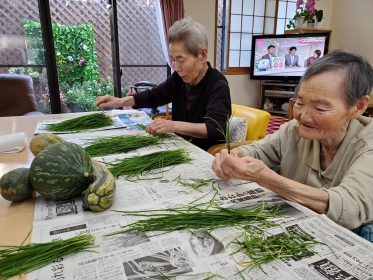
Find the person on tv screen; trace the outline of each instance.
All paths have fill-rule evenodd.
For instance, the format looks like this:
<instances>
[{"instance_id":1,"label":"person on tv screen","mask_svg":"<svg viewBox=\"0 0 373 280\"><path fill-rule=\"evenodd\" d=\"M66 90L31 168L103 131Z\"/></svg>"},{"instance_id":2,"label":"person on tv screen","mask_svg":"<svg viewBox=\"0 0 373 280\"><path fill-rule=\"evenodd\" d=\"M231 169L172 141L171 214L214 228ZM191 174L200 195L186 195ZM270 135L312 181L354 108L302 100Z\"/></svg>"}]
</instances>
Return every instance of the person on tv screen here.
<instances>
[{"instance_id":1,"label":"person on tv screen","mask_svg":"<svg viewBox=\"0 0 373 280\"><path fill-rule=\"evenodd\" d=\"M297 48L295 46L291 46L289 50L289 54L285 55L285 66L290 68L291 67L301 67L298 62L300 56L296 55Z\"/></svg>"},{"instance_id":2,"label":"person on tv screen","mask_svg":"<svg viewBox=\"0 0 373 280\"><path fill-rule=\"evenodd\" d=\"M274 45L270 45L267 47L267 51L268 53L262 56L262 59L267 59L271 60L272 57L277 57L274 55L275 51L275 47Z\"/></svg>"},{"instance_id":3,"label":"person on tv screen","mask_svg":"<svg viewBox=\"0 0 373 280\"><path fill-rule=\"evenodd\" d=\"M137 93L133 95L120 98L109 95L97 97L94 106L101 108L130 106L134 108L152 108L164 105L172 102L172 120L167 120L163 118L156 119L146 127L146 132L150 134L169 133L176 133L202 149L206 150L224 140L224 136L219 131L220 127L226 127L227 116L231 116L231 101L229 85L226 78L217 70L211 67L207 59L208 49L208 38L206 30L202 25L188 17L175 22L170 28L168 35L169 51L174 71L166 80L155 88Z\"/></svg>"},{"instance_id":4,"label":"person on tv screen","mask_svg":"<svg viewBox=\"0 0 373 280\"><path fill-rule=\"evenodd\" d=\"M319 50L315 50L314 54L306 60L306 65L304 66L308 67L319 59L321 55L321 51Z\"/></svg>"},{"instance_id":5,"label":"person on tv screen","mask_svg":"<svg viewBox=\"0 0 373 280\"><path fill-rule=\"evenodd\" d=\"M356 54L338 50L325 55L307 69L297 88L296 102L293 109L294 119L280 126L279 130L258 141L234 149L229 153L225 148L216 154L212 167L217 176L224 180L233 179L248 180L268 189L289 200L303 205L320 214L324 214L338 224L349 229L354 229L364 224L373 222L373 175L371 163L373 162L373 118L361 116L367 109L373 85L373 68L366 59ZM276 173L272 168L280 166L280 172Z\"/></svg>"}]
</instances>

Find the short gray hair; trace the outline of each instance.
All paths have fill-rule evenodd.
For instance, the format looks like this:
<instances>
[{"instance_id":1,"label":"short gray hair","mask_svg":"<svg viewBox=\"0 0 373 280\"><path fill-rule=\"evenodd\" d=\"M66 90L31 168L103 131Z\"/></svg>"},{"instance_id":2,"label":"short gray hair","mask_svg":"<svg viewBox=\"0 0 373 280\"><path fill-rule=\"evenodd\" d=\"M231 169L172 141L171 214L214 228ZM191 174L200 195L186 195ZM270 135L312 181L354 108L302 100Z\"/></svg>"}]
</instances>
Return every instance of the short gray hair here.
<instances>
[{"instance_id":1,"label":"short gray hair","mask_svg":"<svg viewBox=\"0 0 373 280\"><path fill-rule=\"evenodd\" d=\"M208 48L208 44L207 33L205 27L199 23L195 21L190 17L187 17L175 22L170 28L168 34L168 42L170 43L181 42L185 44L186 51L197 57L200 51L203 47Z\"/></svg>"},{"instance_id":2,"label":"short gray hair","mask_svg":"<svg viewBox=\"0 0 373 280\"><path fill-rule=\"evenodd\" d=\"M297 91L299 91L299 88L302 82L306 81L311 77L317 74L336 71L343 73L344 71L344 90L346 106L349 107L354 106L362 97L371 93L373 86L373 68L365 58L357 54L352 53L340 50L336 50L320 58L307 69L306 72L300 81Z\"/></svg>"}]
</instances>

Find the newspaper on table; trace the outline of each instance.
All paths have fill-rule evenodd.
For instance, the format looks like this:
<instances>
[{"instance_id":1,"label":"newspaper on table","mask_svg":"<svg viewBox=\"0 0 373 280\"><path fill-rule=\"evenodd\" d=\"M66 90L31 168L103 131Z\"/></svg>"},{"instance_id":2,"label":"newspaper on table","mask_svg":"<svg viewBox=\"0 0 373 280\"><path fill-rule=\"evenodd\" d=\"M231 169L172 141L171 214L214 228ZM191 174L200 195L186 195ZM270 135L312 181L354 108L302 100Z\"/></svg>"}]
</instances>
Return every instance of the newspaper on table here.
<instances>
[{"instance_id":1,"label":"newspaper on table","mask_svg":"<svg viewBox=\"0 0 373 280\"><path fill-rule=\"evenodd\" d=\"M293 230L328 245L318 244L312 249L316 252L306 257L286 257L258 267L245 269L238 264L250 261L247 256L241 253L231 255L237 249L231 241L242 236L242 230L235 227L217 229L210 231L202 229L191 232L184 230L161 234L154 232L139 233L135 232L116 234L124 226L134 222L139 218L112 211L95 212L83 211L81 197L57 202L38 197L35 206L35 215L32 242L38 243L61 239L66 239L82 233L89 233L96 237L94 252L83 252L57 260L52 264L28 274L27 279L171 279L207 279L274 279L305 279L309 280L328 279L353 279L364 280L373 279L373 245L344 228L339 226L323 215L319 215L301 205L285 200L274 193L254 183L241 180L223 181L216 177L211 168L213 157L187 142L177 137L171 137L165 143L136 150L131 153L94 158L104 163L122 158L149 153L157 150L182 148L187 149L194 160L190 163L178 165L163 172L161 178L131 182L121 176L116 179L117 191L111 210L124 210L129 211L166 209L171 207L199 202L213 201L224 207L230 207L244 209L267 203L268 207L279 205L287 211L285 215L272 220L281 226L269 228L268 232L274 235ZM180 184L174 179L179 176L185 179L198 178L213 179L210 183L197 190ZM102 136L102 131L63 135L65 140L72 141L84 146L86 139ZM140 132L125 131L127 134Z\"/></svg>"},{"instance_id":2,"label":"newspaper on table","mask_svg":"<svg viewBox=\"0 0 373 280\"><path fill-rule=\"evenodd\" d=\"M129 128L133 130L139 130L135 127L139 124L147 125L153 121L145 112L136 110L114 110L110 111L105 111L105 113L111 116L114 122L113 125L95 129L88 130L90 131L111 130L109 129ZM44 120L46 121L39 122L36 127L34 134L47 133L56 133L48 129L48 125L65 121L63 120ZM72 132L58 132L59 134L70 133ZM104 112L99 112L97 114L101 114Z\"/></svg>"}]
</instances>

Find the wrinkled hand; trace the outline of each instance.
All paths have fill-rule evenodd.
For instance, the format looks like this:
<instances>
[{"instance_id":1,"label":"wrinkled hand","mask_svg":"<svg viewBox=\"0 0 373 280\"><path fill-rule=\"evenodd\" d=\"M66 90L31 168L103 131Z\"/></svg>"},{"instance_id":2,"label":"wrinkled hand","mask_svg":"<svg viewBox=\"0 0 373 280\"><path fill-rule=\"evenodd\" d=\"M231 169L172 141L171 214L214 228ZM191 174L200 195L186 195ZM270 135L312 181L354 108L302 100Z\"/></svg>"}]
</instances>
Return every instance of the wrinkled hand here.
<instances>
[{"instance_id":1,"label":"wrinkled hand","mask_svg":"<svg viewBox=\"0 0 373 280\"><path fill-rule=\"evenodd\" d=\"M224 180L233 179L241 179L250 181L255 182L259 182L263 180L266 173L269 169L263 162L254 158L249 156L241 157L242 158L237 157L233 154L228 154L228 150L224 149L219 153L217 153L214 160L212 164L212 168L216 175L220 178Z\"/></svg>"},{"instance_id":2,"label":"wrinkled hand","mask_svg":"<svg viewBox=\"0 0 373 280\"><path fill-rule=\"evenodd\" d=\"M112 107L120 107L122 106L119 98L107 94L104 96L99 96L96 98L94 106L99 108Z\"/></svg>"},{"instance_id":3,"label":"wrinkled hand","mask_svg":"<svg viewBox=\"0 0 373 280\"><path fill-rule=\"evenodd\" d=\"M173 121L164 119L157 119L155 120L147 126L146 131L146 132L150 134L163 133L168 133L175 132L176 130L175 124Z\"/></svg>"}]
</instances>

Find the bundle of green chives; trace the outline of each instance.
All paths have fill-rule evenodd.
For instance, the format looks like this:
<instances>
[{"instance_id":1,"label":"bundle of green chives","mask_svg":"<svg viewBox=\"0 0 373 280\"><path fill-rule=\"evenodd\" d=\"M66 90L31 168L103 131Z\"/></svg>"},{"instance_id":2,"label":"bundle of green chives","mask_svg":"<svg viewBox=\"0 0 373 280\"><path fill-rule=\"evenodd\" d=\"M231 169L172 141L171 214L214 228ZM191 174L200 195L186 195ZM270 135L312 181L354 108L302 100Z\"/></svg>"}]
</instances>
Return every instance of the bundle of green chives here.
<instances>
[{"instance_id":1,"label":"bundle of green chives","mask_svg":"<svg viewBox=\"0 0 373 280\"><path fill-rule=\"evenodd\" d=\"M318 244L326 245L330 248L327 244L315 240L296 231L292 231L277 235L265 236L265 232L263 230L262 234L256 235L248 231L246 231L243 238L237 239L232 243L238 245L238 249L230 254L233 255L241 252L249 256L251 261L244 263L237 262L234 258L234 261L245 269L250 268L258 267L265 273L262 267L263 264L266 264L278 259L293 257L299 258L308 257L317 253L311 249Z\"/></svg>"},{"instance_id":2,"label":"bundle of green chives","mask_svg":"<svg viewBox=\"0 0 373 280\"><path fill-rule=\"evenodd\" d=\"M0 250L0 279L7 279L13 276L22 274L23 273L28 273L41 268L51 263L56 259L66 257L66 256L81 252L94 247L94 237L89 234L81 234L65 240L60 240L44 243L33 243L23 246L0 246L7 249Z\"/></svg>"},{"instance_id":3,"label":"bundle of green chives","mask_svg":"<svg viewBox=\"0 0 373 280\"><path fill-rule=\"evenodd\" d=\"M178 208L144 211L114 211L132 216L146 217L148 219L139 220L131 224L122 226L123 230L112 234L120 234L135 231L139 232L158 231L170 232L177 230L201 229L212 230L219 228L234 226L244 225L261 222L270 225L274 225L266 220L276 217L285 211L280 210L281 205L268 209L265 204L248 209L240 209L224 208L211 202L208 203L202 203L198 205L186 205Z\"/></svg>"},{"instance_id":4,"label":"bundle of green chives","mask_svg":"<svg viewBox=\"0 0 373 280\"><path fill-rule=\"evenodd\" d=\"M225 140L227 146L228 152L229 154L231 149L230 132L230 123L231 119L228 113L227 118L226 124L225 131L218 122L214 119L209 117L205 117L206 119L210 119L211 120L217 124L219 128L217 128L218 132L220 132L223 136Z\"/></svg>"},{"instance_id":5,"label":"bundle of green chives","mask_svg":"<svg viewBox=\"0 0 373 280\"><path fill-rule=\"evenodd\" d=\"M99 138L92 141L90 145L84 148L87 153L91 156L95 157L96 156L104 156L110 154L123 153L140 148L152 145L156 145L162 143L162 139L160 137L154 136L130 135L125 136L117 136L106 138Z\"/></svg>"},{"instance_id":6,"label":"bundle of green chives","mask_svg":"<svg viewBox=\"0 0 373 280\"><path fill-rule=\"evenodd\" d=\"M110 126L114 124L114 120L109 116L103 113L96 113L92 114L86 115L78 117L53 124L48 124L48 130L56 132L69 132L67 131L75 132L105 127Z\"/></svg>"},{"instance_id":7,"label":"bundle of green chives","mask_svg":"<svg viewBox=\"0 0 373 280\"><path fill-rule=\"evenodd\" d=\"M160 151L140 156L136 156L124 159L120 162L104 163L111 167L108 168L115 178L122 175L127 175L126 178L128 180L135 177L139 178L140 175L155 174L152 170L157 169L161 169L168 166L176 165L190 162L192 159L187 151L183 149L172 150ZM162 173L162 170L155 173Z\"/></svg>"}]
</instances>

